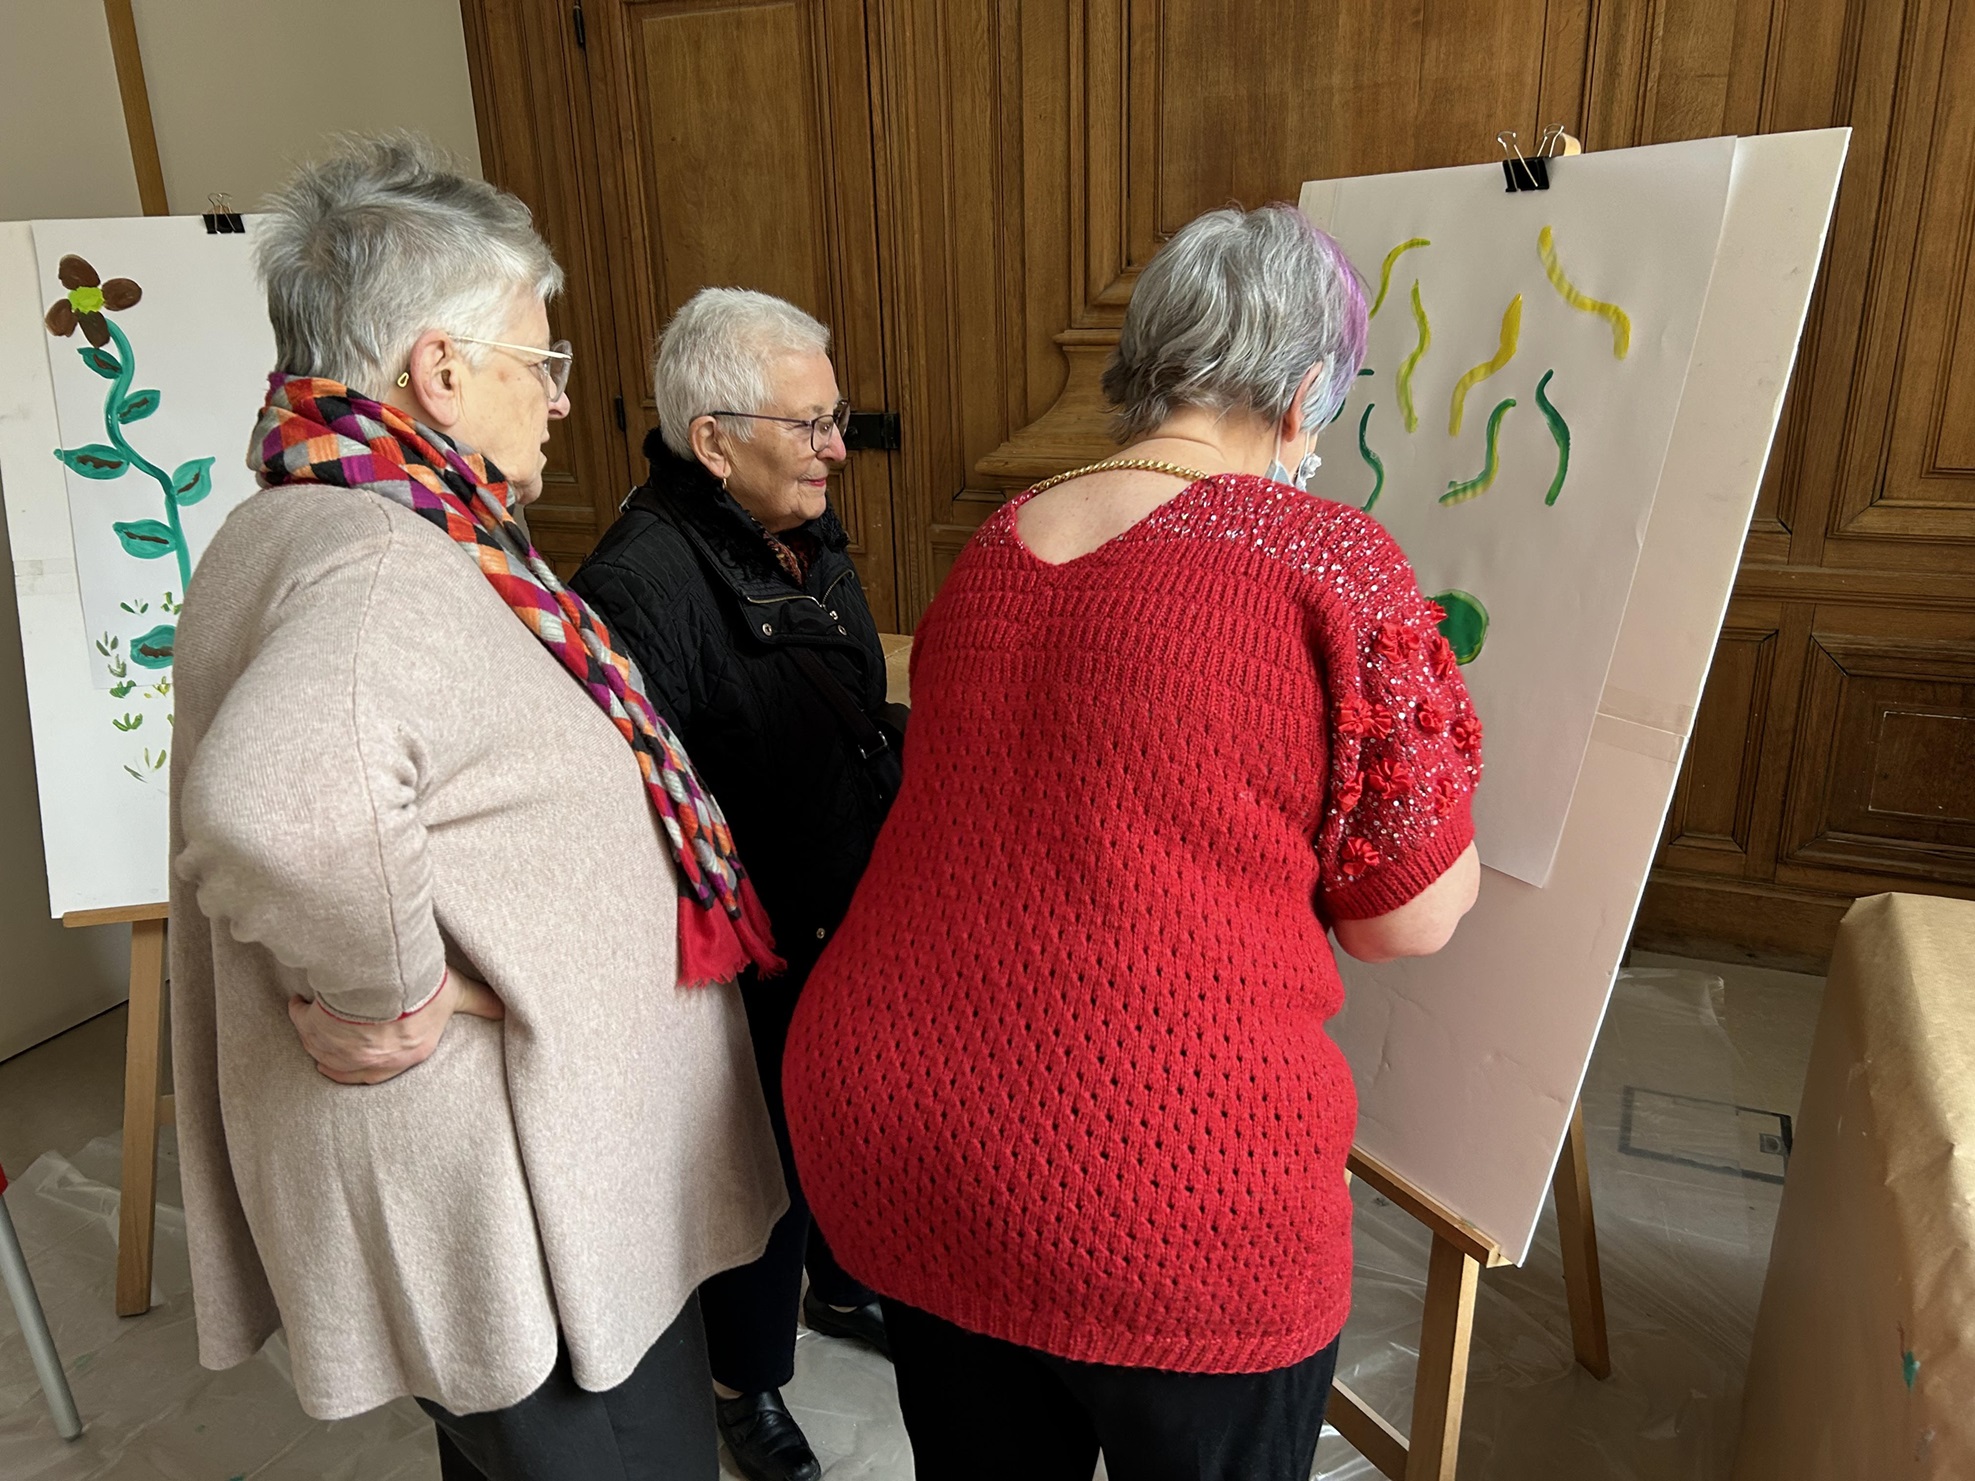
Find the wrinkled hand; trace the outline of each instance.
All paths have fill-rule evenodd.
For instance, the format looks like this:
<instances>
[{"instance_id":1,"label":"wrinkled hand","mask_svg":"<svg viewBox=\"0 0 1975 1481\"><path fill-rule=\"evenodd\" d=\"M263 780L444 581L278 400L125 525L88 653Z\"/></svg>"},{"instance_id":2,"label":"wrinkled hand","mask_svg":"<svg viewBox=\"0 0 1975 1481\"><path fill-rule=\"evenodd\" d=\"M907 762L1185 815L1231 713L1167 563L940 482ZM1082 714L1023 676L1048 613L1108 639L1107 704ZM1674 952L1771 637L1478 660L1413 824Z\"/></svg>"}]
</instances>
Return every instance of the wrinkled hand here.
<instances>
[{"instance_id":1,"label":"wrinkled hand","mask_svg":"<svg viewBox=\"0 0 1975 1481\"><path fill-rule=\"evenodd\" d=\"M323 1076L344 1085L380 1084L423 1062L436 1050L448 1022L456 1012L493 1020L504 1018L504 1006L490 988L454 968L439 992L419 1010L401 1019L379 1023L351 1023L326 1013L317 1001L296 996L289 1001L289 1014L304 1047Z\"/></svg>"}]
</instances>

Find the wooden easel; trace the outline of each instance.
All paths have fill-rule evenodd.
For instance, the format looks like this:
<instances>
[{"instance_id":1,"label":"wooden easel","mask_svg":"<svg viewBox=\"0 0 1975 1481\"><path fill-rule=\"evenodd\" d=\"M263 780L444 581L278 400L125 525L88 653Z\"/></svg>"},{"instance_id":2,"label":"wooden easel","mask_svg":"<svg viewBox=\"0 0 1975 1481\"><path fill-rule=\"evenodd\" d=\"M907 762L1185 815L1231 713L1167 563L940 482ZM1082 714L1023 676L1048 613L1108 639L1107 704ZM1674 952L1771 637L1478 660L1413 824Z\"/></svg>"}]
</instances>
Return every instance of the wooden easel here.
<instances>
[{"instance_id":1,"label":"wooden easel","mask_svg":"<svg viewBox=\"0 0 1975 1481\"><path fill-rule=\"evenodd\" d=\"M141 1315L150 1309L156 1197L156 1157L159 1126L175 1121L174 1097L158 1094L162 1063L168 905L153 905L67 912L61 919L66 928L130 922L131 927L130 984L127 1033L116 1308L119 1316Z\"/></svg>"},{"instance_id":2,"label":"wooden easel","mask_svg":"<svg viewBox=\"0 0 1975 1481\"><path fill-rule=\"evenodd\" d=\"M1481 1269L1508 1263L1495 1241L1371 1157L1355 1148L1346 1163L1350 1172L1427 1226L1432 1236L1410 1435L1403 1433L1341 1382L1334 1383L1327 1417L1333 1426L1390 1481L1455 1481L1478 1281ZM1610 1376L1611 1365L1588 1177L1581 1101L1574 1109L1552 1182L1575 1353L1578 1362L1600 1380Z\"/></svg>"}]
</instances>

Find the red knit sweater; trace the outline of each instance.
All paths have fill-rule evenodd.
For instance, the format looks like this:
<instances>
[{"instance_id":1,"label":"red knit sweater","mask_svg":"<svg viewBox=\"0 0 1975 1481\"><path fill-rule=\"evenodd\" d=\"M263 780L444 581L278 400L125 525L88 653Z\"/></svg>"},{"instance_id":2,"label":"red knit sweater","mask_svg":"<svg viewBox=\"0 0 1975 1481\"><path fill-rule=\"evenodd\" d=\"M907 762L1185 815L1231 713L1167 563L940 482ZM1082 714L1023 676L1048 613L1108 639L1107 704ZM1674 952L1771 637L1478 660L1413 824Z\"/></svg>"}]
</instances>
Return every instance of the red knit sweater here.
<instances>
[{"instance_id":1,"label":"red knit sweater","mask_svg":"<svg viewBox=\"0 0 1975 1481\"><path fill-rule=\"evenodd\" d=\"M1357 1110L1348 1064L1323 1029L1342 993L1324 922L1392 911L1440 876L1468 846L1481 734L1452 656L1401 552L1370 517L1256 477L1201 480L1097 551L1052 567L1019 543L1013 501L980 528L917 630L904 784L846 920L805 985L786 1052L785 1099L802 1185L837 1257L871 1287L968 1329L1074 1360L1185 1371L1263 1371L1305 1359L1343 1327L1351 1288L1350 1204L1343 1174Z\"/></svg>"}]
</instances>

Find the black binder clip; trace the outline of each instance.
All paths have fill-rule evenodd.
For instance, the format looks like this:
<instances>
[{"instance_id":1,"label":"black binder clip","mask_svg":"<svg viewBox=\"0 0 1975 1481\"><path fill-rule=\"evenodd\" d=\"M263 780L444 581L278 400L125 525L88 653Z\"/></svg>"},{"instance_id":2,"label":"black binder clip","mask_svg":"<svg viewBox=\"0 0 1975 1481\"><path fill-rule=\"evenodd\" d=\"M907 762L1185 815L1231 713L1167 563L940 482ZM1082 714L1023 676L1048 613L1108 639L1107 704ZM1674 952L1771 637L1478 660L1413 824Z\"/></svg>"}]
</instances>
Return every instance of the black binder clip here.
<instances>
[{"instance_id":1,"label":"black binder clip","mask_svg":"<svg viewBox=\"0 0 1975 1481\"><path fill-rule=\"evenodd\" d=\"M1550 185L1546 159L1540 151L1534 156L1525 157L1520 150L1516 130L1506 130L1497 134L1497 141L1505 156L1501 162L1505 176L1507 193L1548 190Z\"/></svg>"},{"instance_id":2,"label":"black binder clip","mask_svg":"<svg viewBox=\"0 0 1975 1481\"><path fill-rule=\"evenodd\" d=\"M232 210L229 197L221 192L208 197L213 210L202 215L207 234L245 234L244 220L240 214Z\"/></svg>"}]
</instances>

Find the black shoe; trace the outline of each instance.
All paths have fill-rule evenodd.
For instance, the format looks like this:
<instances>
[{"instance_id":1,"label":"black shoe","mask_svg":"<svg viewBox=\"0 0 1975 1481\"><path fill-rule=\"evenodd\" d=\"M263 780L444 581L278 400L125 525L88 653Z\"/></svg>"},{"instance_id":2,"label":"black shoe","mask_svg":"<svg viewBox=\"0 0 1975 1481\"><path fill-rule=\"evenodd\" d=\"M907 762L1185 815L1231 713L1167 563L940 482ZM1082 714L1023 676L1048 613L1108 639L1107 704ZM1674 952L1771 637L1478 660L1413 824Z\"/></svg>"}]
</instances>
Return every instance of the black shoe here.
<instances>
[{"instance_id":1,"label":"black shoe","mask_svg":"<svg viewBox=\"0 0 1975 1481\"><path fill-rule=\"evenodd\" d=\"M802 1308L804 1321L813 1330L824 1335L859 1341L890 1360L891 1352L882 1310L878 1301L872 1300L848 1311L840 1311L817 1297L812 1290L805 1292Z\"/></svg>"},{"instance_id":2,"label":"black shoe","mask_svg":"<svg viewBox=\"0 0 1975 1481\"><path fill-rule=\"evenodd\" d=\"M819 1481L823 1471L801 1430L784 1403L778 1389L744 1395L731 1400L716 1399L716 1423L738 1469L751 1481Z\"/></svg>"}]
</instances>

